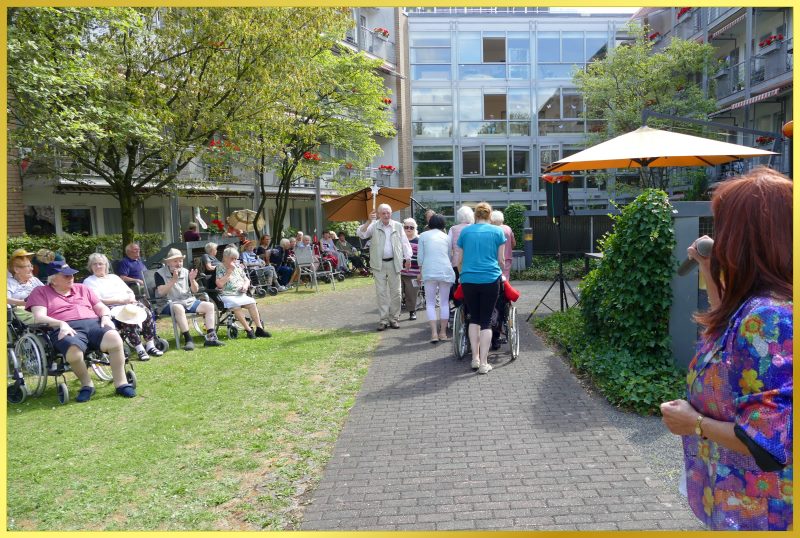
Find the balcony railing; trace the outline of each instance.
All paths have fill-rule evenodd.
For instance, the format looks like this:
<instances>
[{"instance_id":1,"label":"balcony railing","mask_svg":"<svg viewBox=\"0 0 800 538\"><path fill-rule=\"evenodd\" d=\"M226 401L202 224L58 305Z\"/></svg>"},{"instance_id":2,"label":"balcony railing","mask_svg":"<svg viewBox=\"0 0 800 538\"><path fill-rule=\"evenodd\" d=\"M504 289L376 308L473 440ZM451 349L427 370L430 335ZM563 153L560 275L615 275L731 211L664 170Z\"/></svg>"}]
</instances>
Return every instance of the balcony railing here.
<instances>
[{"instance_id":1,"label":"balcony railing","mask_svg":"<svg viewBox=\"0 0 800 538\"><path fill-rule=\"evenodd\" d=\"M716 99L720 100L736 93L744 90L746 75L746 62L741 62L732 66L722 68L712 77L716 79Z\"/></svg>"},{"instance_id":2,"label":"balcony railing","mask_svg":"<svg viewBox=\"0 0 800 538\"><path fill-rule=\"evenodd\" d=\"M395 44L382 36L373 32L368 28L359 26L358 28L351 28L346 32L345 41L355 46L364 51L388 61L393 64L396 63Z\"/></svg>"},{"instance_id":3,"label":"balcony railing","mask_svg":"<svg viewBox=\"0 0 800 538\"><path fill-rule=\"evenodd\" d=\"M792 70L792 49L792 40L788 39L779 42L775 42L768 46L759 48L756 55L751 60L751 85L757 85L785 74Z\"/></svg>"},{"instance_id":4,"label":"balcony railing","mask_svg":"<svg viewBox=\"0 0 800 538\"><path fill-rule=\"evenodd\" d=\"M674 36L684 39L687 39L701 30L701 24L700 9L695 8L681 17L675 27L674 32Z\"/></svg>"}]
</instances>

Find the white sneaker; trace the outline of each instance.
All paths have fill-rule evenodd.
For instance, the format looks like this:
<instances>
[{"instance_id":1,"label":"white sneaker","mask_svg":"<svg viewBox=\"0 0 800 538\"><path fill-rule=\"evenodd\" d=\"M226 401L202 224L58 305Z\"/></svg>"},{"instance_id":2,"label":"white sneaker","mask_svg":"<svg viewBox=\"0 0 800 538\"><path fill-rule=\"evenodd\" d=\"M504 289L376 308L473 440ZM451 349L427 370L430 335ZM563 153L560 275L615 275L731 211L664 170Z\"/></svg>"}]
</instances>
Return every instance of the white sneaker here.
<instances>
[{"instance_id":1,"label":"white sneaker","mask_svg":"<svg viewBox=\"0 0 800 538\"><path fill-rule=\"evenodd\" d=\"M474 371L474 369L478 369L480 365L480 363L479 359L472 359L471 363L471 367Z\"/></svg>"},{"instance_id":2,"label":"white sneaker","mask_svg":"<svg viewBox=\"0 0 800 538\"><path fill-rule=\"evenodd\" d=\"M287 288L284 286L278 286L278 291L281 292L287 291Z\"/></svg>"},{"instance_id":3,"label":"white sneaker","mask_svg":"<svg viewBox=\"0 0 800 538\"><path fill-rule=\"evenodd\" d=\"M487 364L480 365L478 369L478 373L481 374L486 374L493 369L491 365L487 363Z\"/></svg>"}]
</instances>

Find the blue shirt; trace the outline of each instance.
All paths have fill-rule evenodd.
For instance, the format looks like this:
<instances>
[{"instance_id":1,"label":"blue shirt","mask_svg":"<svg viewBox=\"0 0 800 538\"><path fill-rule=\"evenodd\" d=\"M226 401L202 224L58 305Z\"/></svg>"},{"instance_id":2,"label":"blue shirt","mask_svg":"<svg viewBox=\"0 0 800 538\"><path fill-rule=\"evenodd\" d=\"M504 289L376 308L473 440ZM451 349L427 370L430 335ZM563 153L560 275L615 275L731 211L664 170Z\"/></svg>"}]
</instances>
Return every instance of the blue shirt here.
<instances>
[{"instance_id":1,"label":"blue shirt","mask_svg":"<svg viewBox=\"0 0 800 538\"><path fill-rule=\"evenodd\" d=\"M481 284L496 282L502 273L497 256L498 249L506 240L501 228L487 223L475 223L464 228L458 237L457 246L463 250L462 267L459 277L460 283Z\"/></svg>"}]
</instances>

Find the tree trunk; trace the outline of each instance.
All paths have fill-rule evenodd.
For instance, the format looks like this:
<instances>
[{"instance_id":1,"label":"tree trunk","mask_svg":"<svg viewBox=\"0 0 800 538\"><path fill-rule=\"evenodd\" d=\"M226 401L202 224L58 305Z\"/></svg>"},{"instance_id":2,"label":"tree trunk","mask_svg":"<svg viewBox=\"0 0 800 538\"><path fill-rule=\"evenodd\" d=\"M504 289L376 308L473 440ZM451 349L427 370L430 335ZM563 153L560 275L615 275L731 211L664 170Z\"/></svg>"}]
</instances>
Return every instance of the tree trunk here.
<instances>
[{"instance_id":1,"label":"tree trunk","mask_svg":"<svg viewBox=\"0 0 800 538\"><path fill-rule=\"evenodd\" d=\"M132 189L124 189L118 193L118 200L120 205L122 236L121 252L125 253L125 246L134 241L134 214L137 201L135 193Z\"/></svg>"}]
</instances>

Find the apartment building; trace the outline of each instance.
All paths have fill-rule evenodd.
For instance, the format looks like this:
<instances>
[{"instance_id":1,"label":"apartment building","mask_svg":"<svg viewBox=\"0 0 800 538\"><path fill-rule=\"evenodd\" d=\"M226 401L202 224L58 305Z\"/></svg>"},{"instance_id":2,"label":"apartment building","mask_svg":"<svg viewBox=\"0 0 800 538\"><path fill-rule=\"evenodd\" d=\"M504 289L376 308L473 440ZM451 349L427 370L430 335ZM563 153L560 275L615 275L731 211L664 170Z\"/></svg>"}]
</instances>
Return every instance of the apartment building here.
<instances>
[{"instance_id":1,"label":"apartment building","mask_svg":"<svg viewBox=\"0 0 800 538\"><path fill-rule=\"evenodd\" d=\"M413 183L417 199L450 216L459 205L485 200L501 208L515 201L534 211L545 208L546 202L540 172L554 161L585 149L587 134L602 127L602 122L584 119L584 104L572 81L572 72L615 48L632 13L587 13L568 8L420 8L408 10L411 92ZM607 197L592 176L578 176L570 185L570 199L574 208L607 207Z\"/></svg>"},{"instance_id":2,"label":"apartment building","mask_svg":"<svg viewBox=\"0 0 800 538\"><path fill-rule=\"evenodd\" d=\"M792 118L793 72L793 10L789 7L706 7L700 8L643 8L633 15L633 19L650 26L655 52L662 50L673 37L710 43L715 49L723 65L717 72L707 74L706 83L715 93L718 109L708 117L710 121L764 132L764 134L749 133L734 129L728 131L729 141L775 151L781 154L769 160L750 161L714 170L712 179L721 179L745 166L756 164L767 164L791 176L791 143L780 136L782 126Z\"/></svg>"},{"instance_id":3,"label":"apartment building","mask_svg":"<svg viewBox=\"0 0 800 538\"><path fill-rule=\"evenodd\" d=\"M398 135L392 138L381 138L377 140L383 152L364 170L342 170L326 174L320 180L319 190L314 182L300 183L291 190L289 209L283 227L309 231L316 227L317 192L323 201L335 197L337 193L329 182L335 173L356 174L373 178L380 184L395 186L407 183L402 174L411 168L402 156L410 154L409 148L402 146L401 139L409 137L402 121L408 91L405 87L404 52L407 48L403 41L405 17L398 8L353 8L353 26L338 46L366 54L370 58L383 60L377 72L383 77ZM32 163L23 170L16 166L8 166L8 188L9 198L8 227L10 235L63 233L96 234L120 233L121 229L119 206L105 183L87 170L81 170L68 161L57 159L56 166L62 173L49 176ZM135 217L136 232L165 232L165 243L179 241L181 232L199 214L208 225L214 218L223 218L235 209L258 207L260 194L254 168L232 163L222 172L232 180L224 182L209 182L210 175L221 173L219 168L197 159L179 174L180 195L166 193L153 195L143 202ZM266 180L268 194L278 193L275 174L269 173ZM321 147L320 156L342 157L336 148ZM265 217L268 226L272 219L275 203L268 200ZM391 165L395 170L380 169L380 165Z\"/></svg>"}]
</instances>

